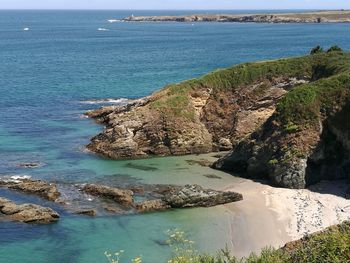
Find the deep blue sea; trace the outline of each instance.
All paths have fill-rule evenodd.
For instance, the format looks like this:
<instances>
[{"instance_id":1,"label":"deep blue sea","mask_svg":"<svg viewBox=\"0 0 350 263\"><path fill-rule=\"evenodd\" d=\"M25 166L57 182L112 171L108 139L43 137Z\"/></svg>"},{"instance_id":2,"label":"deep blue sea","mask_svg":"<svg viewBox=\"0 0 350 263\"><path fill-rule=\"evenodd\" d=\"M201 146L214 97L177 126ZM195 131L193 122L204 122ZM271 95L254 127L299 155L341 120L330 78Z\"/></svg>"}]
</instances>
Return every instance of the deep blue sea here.
<instances>
[{"instance_id":1,"label":"deep blue sea","mask_svg":"<svg viewBox=\"0 0 350 263\"><path fill-rule=\"evenodd\" d=\"M223 175L223 180L211 180L202 176L208 168L188 166L185 156L133 161L138 164L155 165L156 169L152 171L138 170L127 164L131 162L106 160L82 151L90 138L104 128L81 116L85 111L102 106L90 101L107 98L123 98L132 99L148 95L167 84L199 76L217 68L222 68L243 62L304 55L315 45L330 46L336 44L350 51L350 24L247 24L225 23L108 23L108 19L118 19L131 15L154 15L192 13L194 11L0 11L0 175L30 175L35 178L64 182L86 182L103 181L108 182L118 179L157 183L198 183L213 187L223 187L231 177ZM73 215L57 207L63 216L57 224L42 226L25 225L7 222L0 223L0 263L21 262L80 262L85 263L106 262L103 254L105 250L125 250L124 262L130 262L130 258L141 255L146 263L165 262L170 255L170 249L162 244L166 229L177 227L188 231L200 249L214 251L224 245L225 239L217 237L226 232L218 208L185 210L134 216L106 216L94 218ZM0 195L22 202L27 201L40 202L34 198L0 190ZM46 165L37 169L26 170L16 167L19 162L39 162Z\"/></svg>"}]
</instances>

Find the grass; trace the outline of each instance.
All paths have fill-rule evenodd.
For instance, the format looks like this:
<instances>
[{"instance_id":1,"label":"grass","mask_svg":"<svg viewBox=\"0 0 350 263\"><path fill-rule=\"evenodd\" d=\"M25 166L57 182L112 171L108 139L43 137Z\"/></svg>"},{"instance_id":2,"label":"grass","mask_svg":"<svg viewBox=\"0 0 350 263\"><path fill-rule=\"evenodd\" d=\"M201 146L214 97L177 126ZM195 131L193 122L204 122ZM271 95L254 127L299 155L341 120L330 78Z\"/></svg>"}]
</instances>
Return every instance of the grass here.
<instances>
[{"instance_id":1,"label":"grass","mask_svg":"<svg viewBox=\"0 0 350 263\"><path fill-rule=\"evenodd\" d=\"M350 262L350 221L346 221L338 225L330 227L323 231L308 235L300 240L289 243L284 247L279 249L269 248L263 249L259 255L253 253L245 258L239 259L232 255L227 248L218 251L216 255L202 254L195 250L193 241L189 240L185 232L175 229L167 232L168 238L167 243L172 249L173 253L172 258L167 261L167 263L306 263L339 263ZM108 262L115 263L122 263L121 257L124 251L120 251L116 253L112 253L104 252ZM130 262L138 263L142 263L142 257L137 257Z\"/></svg>"},{"instance_id":2,"label":"grass","mask_svg":"<svg viewBox=\"0 0 350 263\"><path fill-rule=\"evenodd\" d=\"M319 110L322 105L328 106L331 101L349 80L350 58L350 54L339 51L333 51L327 53L323 52L312 55L271 61L241 64L227 69L223 69L212 72L202 77L167 86L163 89L155 94L156 98L149 106L167 117L181 117L195 120L195 110L190 101L190 94L200 94L199 90L203 89L207 89L211 90L212 97L215 98L215 94L225 91L234 91L238 88L277 78L289 78L291 77L312 79L312 82L295 89L286 96L279 104L278 109L280 113L282 123L286 124L291 121L297 125L303 120L308 123L319 116ZM269 87L262 85L263 89Z\"/></svg>"},{"instance_id":3,"label":"grass","mask_svg":"<svg viewBox=\"0 0 350 263\"><path fill-rule=\"evenodd\" d=\"M218 252L215 256L211 255L201 254L195 251L191 246L189 251L186 245L185 250L177 249L172 259L167 262L170 263L252 263L324 263L328 262L337 263L350 262L350 222L345 222L341 224L329 228L324 231L309 235L298 241L289 243L285 247L280 249L266 248L261 251L260 255L252 253L248 257L241 259L236 258L229 253L228 249L224 249ZM175 244L181 243L181 239L175 240ZM175 245L175 248L179 248L179 245Z\"/></svg>"}]
</instances>

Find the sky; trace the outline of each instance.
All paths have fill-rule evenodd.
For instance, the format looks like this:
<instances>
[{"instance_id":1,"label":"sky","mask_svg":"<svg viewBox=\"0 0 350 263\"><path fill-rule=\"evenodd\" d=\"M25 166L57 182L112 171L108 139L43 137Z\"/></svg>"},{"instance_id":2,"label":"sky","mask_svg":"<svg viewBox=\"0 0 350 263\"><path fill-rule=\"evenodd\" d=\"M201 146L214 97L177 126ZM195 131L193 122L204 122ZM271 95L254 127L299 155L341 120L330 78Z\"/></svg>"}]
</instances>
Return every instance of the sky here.
<instances>
[{"instance_id":1,"label":"sky","mask_svg":"<svg viewBox=\"0 0 350 263\"><path fill-rule=\"evenodd\" d=\"M240 9L350 9L350 0L0 0L0 9L152 9L188 9L227 9L231 10Z\"/></svg>"}]
</instances>

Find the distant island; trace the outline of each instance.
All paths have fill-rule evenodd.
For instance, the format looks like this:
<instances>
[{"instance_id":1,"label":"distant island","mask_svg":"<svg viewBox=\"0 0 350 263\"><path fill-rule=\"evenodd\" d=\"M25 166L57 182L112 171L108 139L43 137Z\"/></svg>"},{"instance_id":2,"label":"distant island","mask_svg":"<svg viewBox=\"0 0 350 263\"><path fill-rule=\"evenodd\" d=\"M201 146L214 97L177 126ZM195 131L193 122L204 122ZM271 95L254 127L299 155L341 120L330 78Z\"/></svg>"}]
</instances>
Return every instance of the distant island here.
<instances>
[{"instance_id":1,"label":"distant island","mask_svg":"<svg viewBox=\"0 0 350 263\"><path fill-rule=\"evenodd\" d=\"M321 11L298 13L266 14L268 13L260 14L194 14L190 15L168 16L130 16L123 19L122 21L131 22L146 22L144 21L153 22L226 22L249 23L350 23L350 10L335 10L333 11Z\"/></svg>"}]
</instances>

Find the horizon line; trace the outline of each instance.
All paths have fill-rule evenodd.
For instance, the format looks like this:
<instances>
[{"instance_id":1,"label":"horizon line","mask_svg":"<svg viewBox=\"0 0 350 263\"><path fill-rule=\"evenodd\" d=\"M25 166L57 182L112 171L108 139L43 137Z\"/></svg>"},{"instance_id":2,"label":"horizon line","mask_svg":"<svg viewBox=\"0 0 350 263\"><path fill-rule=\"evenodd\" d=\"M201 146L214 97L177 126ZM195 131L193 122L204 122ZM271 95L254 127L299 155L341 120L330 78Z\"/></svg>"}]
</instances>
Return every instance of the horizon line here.
<instances>
[{"instance_id":1,"label":"horizon line","mask_svg":"<svg viewBox=\"0 0 350 263\"><path fill-rule=\"evenodd\" d=\"M1 11L10 11L14 10L23 11L59 11L111 11L246 11L253 10L258 11L291 10L308 10L331 11L349 11L350 9L346 8L338 8L334 9L330 8L274 8L268 9L264 8L234 9L181 9L118 9L110 8L112 9L104 8L0 8Z\"/></svg>"}]
</instances>

